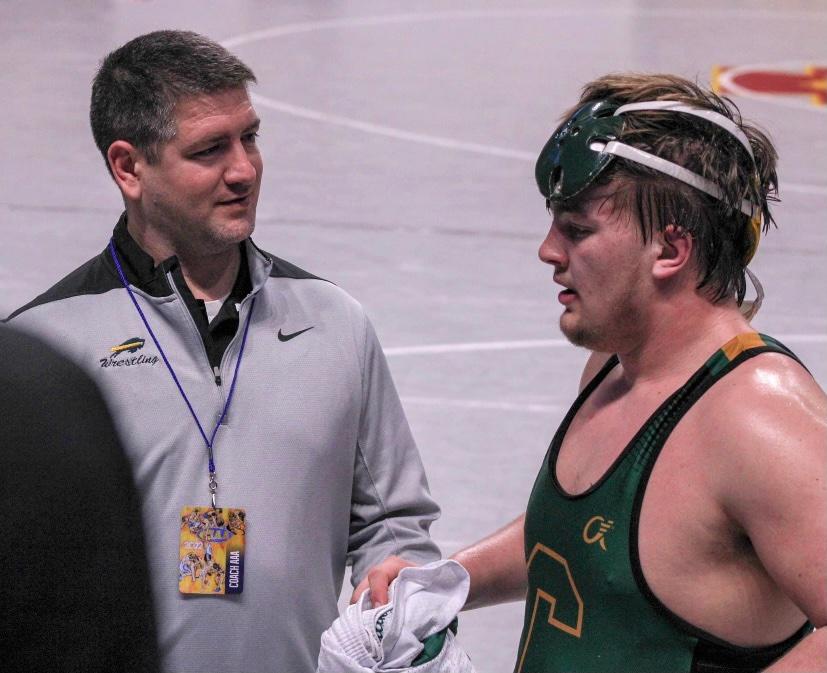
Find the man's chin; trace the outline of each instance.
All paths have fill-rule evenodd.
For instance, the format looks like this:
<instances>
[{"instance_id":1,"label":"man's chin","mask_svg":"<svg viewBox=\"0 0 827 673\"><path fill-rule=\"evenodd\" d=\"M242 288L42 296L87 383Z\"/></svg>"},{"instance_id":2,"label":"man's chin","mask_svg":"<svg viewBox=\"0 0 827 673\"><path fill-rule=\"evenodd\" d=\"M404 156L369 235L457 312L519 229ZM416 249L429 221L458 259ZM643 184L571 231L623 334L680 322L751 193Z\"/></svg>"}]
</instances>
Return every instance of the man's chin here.
<instances>
[{"instance_id":1,"label":"man's chin","mask_svg":"<svg viewBox=\"0 0 827 673\"><path fill-rule=\"evenodd\" d=\"M254 224L230 223L225 222L218 226L212 226L208 229L202 231L200 236L187 242L186 248L193 254L202 255L221 255L250 237L254 229Z\"/></svg>"},{"instance_id":2,"label":"man's chin","mask_svg":"<svg viewBox=\"0 0 827 673\"><path fill-rule=\"evenodd\" d=\"M568 316L565 313L560 319L559 327L562 333L569 342L576 346L586 348L592 350L599 350L600 339L598 334L581 325L573 324L565 318Z\"/></svg>"},{"instance_id":3,"label":"man's chin","mask_svg":"<svg viewBox=\"0 0 827 673\"><path fill-rule=\"evenodd\" d=\"M560 317L559 322L559 327L564 337L574 345L582 345L578 343L580 336L580 329L575 325L571 319L573 317L565 311Z\"/></svg>"},{"instance_id":4,"label":"man's chin","mask_svg":"<svg viewBox=\"0 0 827 673\"><path fill-rule=\"evenodd\" d=\"M241 218L234 218L226 220L218 226L212 229L214 239L218 242L228 245L240 243L251 236L255 228L255 212L252 216L248 216Z\"/></svg>"}]
</instances>

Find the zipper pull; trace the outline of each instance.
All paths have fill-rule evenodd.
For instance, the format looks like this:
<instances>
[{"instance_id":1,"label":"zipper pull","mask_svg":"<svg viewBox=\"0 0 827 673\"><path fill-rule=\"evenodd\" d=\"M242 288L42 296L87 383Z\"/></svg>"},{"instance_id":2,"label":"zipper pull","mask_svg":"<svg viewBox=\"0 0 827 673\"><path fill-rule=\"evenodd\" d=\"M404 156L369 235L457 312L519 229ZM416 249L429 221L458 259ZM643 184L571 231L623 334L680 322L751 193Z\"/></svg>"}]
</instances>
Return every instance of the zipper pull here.
<instances>
[{"instance_id":1,"label":"zipper pull","mask_svg":"<svg viewBox=\"0 0 827 673\"><path fill-rule=\"evenodd\" d=\"M215 379L215 382L217 386L221 386L222 384L219 367L214 365L213 370L214 375Z\"/></svg>"}]
</instances>

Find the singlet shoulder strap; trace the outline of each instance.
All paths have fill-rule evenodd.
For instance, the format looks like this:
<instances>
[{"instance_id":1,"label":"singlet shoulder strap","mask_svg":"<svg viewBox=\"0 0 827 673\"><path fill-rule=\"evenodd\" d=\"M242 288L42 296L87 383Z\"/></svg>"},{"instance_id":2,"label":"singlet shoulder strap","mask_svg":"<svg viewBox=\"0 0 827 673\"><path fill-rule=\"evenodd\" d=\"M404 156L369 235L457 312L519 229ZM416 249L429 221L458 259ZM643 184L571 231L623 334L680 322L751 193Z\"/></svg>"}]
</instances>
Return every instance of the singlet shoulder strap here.
<instances>
[{"instance_id":1,"label":"singlet shoulder strap","mask_svg":"<svg viewBox=\"0 0 827 673\"><path fill-rule=\"evenodd\" d=\"M562 439L566 434L571 423L575 415L586 400L609 373L618 363L620 358L614 353L603 365L599 371L588 382L583 388L571 406L552 439L547 453L546 462L553 473L553 466L562 443Z\"/></svg>"},{"instance_id":2,"label":"singlet shoulder strap","mask_svg":"<svg viewBox=\"0 0 827 673\"><path fill-rule=\"evenodd\" d=\"M804 368L803 364L792 351L779 341L767 335L755 332L751 332L738 335L722 346L707 362L704 366L708 374L718 378L718 373L730 370L742 362L765 352L777 352L792 358Z\"/></svg>"},{"instance_id":3,"label":"singlet shoulder strap","mask_svg":"<svg viewBox=\"0 0 827 673\"><path fill-rule=\"evenodd\" d=\"M575 401L573 406L577 408L588 398L595 389L606 377L609 373L618 363L619 359L617 354L612 354L591 379L583 387Z\"/></svg>"},{"instance_id":4,"label":"singlet shoulder strap","mask_svg":"<svg viewBox=\"0 0 827 673\"><path fill-rule=\"evenodd\" d=\"M785 346L771 337L755 332L736 335L726 343L705 362L676 394L672 399L673 404L672 415L676 421L715 383L742 363L763 353L772 352L779 353L790 357L800 364L800 360Z\"/></svg>"},{"instance_id":5,"label":"singlet shoulder strap","mask_svg":"<svg viewBox=\"0 0 827 673\"><path fill-rule=\"evenodd\" d=\"M755 332L751 332L738 335L726 343L714 354L707 361L693 376L682 389L683 394L679 395L679 405L682 411L678 419L716 382L745 361L764 353L770 352L779 353L790 357L806 369L803 364L791 350L772 337Z\"/></svg>"},{"instance_id":6,"label":"singlet shoulder strap","mask_svg":"<svg viewBox=\"0 0 827 673\"><path fill-rule=\"evenodd\" d=\"M800 363L797 357L785 346L771 337L755 332L751 332L734 336L717 351L692 375L688 381L665 401L641 429L635 439L638 465L644 465L657 455L668 437L681 419L698 400L706 392L718 381L742 363L763 353L772 352L783 354Z\"/></svg>"}]
</instances>

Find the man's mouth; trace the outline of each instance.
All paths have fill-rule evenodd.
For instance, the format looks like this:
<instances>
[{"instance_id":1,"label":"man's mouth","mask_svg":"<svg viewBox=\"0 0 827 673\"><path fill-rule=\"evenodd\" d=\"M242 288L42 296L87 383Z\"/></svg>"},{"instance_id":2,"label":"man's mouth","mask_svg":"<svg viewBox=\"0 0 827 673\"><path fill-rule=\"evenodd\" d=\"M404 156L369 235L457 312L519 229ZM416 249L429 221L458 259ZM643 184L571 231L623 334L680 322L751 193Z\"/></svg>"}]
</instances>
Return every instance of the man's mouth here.
<instances>
[{"instance_id":1,"label":"man's mouth","mask_svg":"<svg viewBox=\"0 0 827 673\"><path fill-rule=\"evenodd\" d=\"M559 278L560 277L554 276L553 280L556 284L562 286L564 293L571 293L576 294L576 291L574 290Z\"/></svg>"},{"instance_id":2,"label":"man's mouth","mask_svg":"<svg viewBox=\"0 0 827 673\"><path fill-rule=\"evenodd\" d=\"M225 200L223 200L218 202L219 205L242 205L246 206L250 201L251 194L248 194L234 198Z\"/></svg>"},{"instance_id":3,"label":"man's mouth","mask_svg":"<svg viewBox=\"0 0 827 673\"><path fill-rule=\"evenodd\" d=\"M562 304L567 305L574 301L577 296L577 292L573 289L568 287L563 283L555 278L555 282L563 287L562 291L558 294L558 301Z\"/></svg>"},{"instance_id":4,"label":"man's mouth","mask_svg":"<svg viewBox=\"0 0 827 673\"><path fill-rule=\"evenodd\" d=\"M575 300L577 296L576 292L570 289L565 289L558 294L558 300L561 304L565 305L569 305Z\"/></svg>"}]
</instances>

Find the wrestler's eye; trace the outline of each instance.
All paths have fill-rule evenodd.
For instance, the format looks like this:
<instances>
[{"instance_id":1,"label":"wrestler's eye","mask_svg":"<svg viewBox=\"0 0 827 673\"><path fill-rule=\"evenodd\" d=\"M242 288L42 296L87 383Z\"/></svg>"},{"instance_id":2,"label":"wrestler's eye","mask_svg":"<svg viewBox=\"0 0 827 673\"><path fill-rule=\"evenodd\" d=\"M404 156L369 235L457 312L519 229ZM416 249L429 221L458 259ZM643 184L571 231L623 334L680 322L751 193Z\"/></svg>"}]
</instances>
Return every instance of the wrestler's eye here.
<instances>
[{"instance_id":1,"label":"wrestler's eye","mask_svg":"<svg viewBox=\"0 0 827 673\"><path fill-rule=\"evenodd\" d=\"M560 226L560 229L563 236L569 240L576 242L584 239L590 235L591 231L572 222L568 222Z\"/></svg>"}]
</instances>

